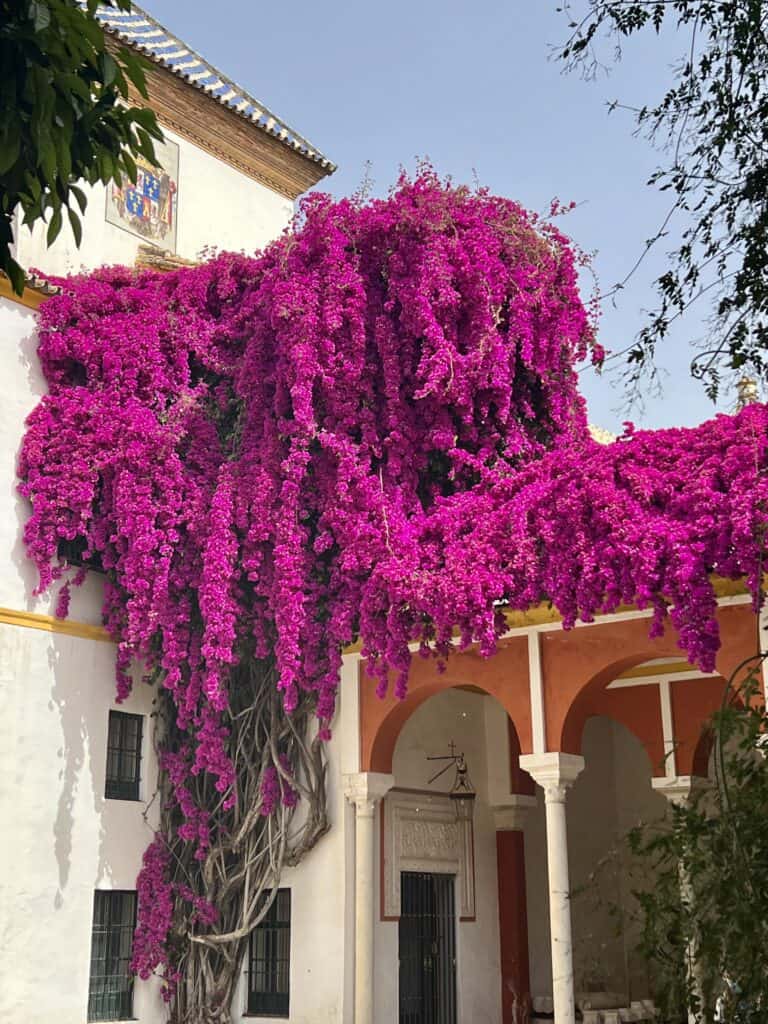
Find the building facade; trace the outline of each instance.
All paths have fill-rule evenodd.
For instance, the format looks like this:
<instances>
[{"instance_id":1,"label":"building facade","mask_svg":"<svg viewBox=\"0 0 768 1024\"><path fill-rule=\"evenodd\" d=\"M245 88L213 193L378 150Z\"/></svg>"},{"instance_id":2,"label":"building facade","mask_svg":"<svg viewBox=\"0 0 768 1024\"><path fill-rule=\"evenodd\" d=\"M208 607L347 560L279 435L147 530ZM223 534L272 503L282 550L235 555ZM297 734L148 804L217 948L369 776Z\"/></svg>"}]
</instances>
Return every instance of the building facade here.
<instances>
[{"instance_id":1,"label":"building facade","mask_svg":"<svg viewBox=\"0 0 768 1024\"><path fill-rule=\"evenodd\" d=\"M108 1019L164 1020L166 1015L157 984L138 982L127 995L124 980L129 959L137 873L157 816L153 799L156 764L152 740L153 691L139 682L128 700L119 706L114 701L114 650L101 629L101 585L95 573L73 597L70 622L57 622L49 596L36 597L34 571L25 558L22 537L27 510L15 491L16 462L26 419L45 389L36 354L35 312L47 288L28 288L21 300L13 295L7 281L0 281L0 335L3 371L0 386L0 677L3 842L0 854L4 879L0 901L0 958L3 968L0 1020L80 1022ZM297 197L334 169L333 164L293 129L134 5L132 13L100 11L110 47L131 45L152 62L147 77L150 100L167 140L156 150L161 166L140 165L137 185L88 187L81 248L65 230L48 250L43 225L16 231L15 258L26 270L55 276L76 273L107 264L133 265L143 245L191 261L214 249L252 252L276 238L291 223Z\"/></svg>"},{"instance_id":2,"label":"building facade","mask_svg":"<svg viewBox=\"0 0 768 1024\"><path fill-rule=\"evenodd\" d=\"M723 584L719 600L723 642L715 674L705 677L682 661L673 629L656 641L648 639L649 613L630 608L565 633L550 608L510 617L508 633L490 660L471 650L453 656L443 674L431 662L415 661L406 700L378 699L358 651L345 652L338 712L328 752L328 810L333 827L301 865L285 872L274 908L252 939L232 1011L234 1021L284 1020L302 1024L521 1024L531 1008L561 1024L572 1024L577 1002L584 1012L625 1010L647 1020L650 980L633 950L630 891L618 848L620 837L636 820L661 817L669 800L683 799L708 766L707 717L720 704L725 679L754 648L755 622L748 595ZM20 301L0 282L0 327L4 371L0 380L0 733L3 883L0 928L4 982L0 989L0 1020L66 1024L127 1019L156 1024L167 1018L157 983L128 980L136 881L142 855L157 821L152 733L153 691L139 680L126 703L114 702L114 647L100 624L101 598L98 574L73 593L68 620L56 620L50 596L34 596L34 571L23 550L26 510L15 489L16 460L27 417L45 389L36 357L35 312L46 291L29 288ZM142 244L193 260L208 248L252 250L280 234L292 217L294 199L334 168L320 152L136 7L132 15L104 14L113 45L126 41L151 57L150 97L167 137L160 168L143 167L136 187L91 189L81 250L64 236L48 251L40 228L18 236L16 258L24 266L59 275L110 263L133 264ZM452 796L456 775L453 753L463 756L475 799L463 803ZM619 908L624 925L618 931L606 905Z\"/></svg>"}]
</instances>

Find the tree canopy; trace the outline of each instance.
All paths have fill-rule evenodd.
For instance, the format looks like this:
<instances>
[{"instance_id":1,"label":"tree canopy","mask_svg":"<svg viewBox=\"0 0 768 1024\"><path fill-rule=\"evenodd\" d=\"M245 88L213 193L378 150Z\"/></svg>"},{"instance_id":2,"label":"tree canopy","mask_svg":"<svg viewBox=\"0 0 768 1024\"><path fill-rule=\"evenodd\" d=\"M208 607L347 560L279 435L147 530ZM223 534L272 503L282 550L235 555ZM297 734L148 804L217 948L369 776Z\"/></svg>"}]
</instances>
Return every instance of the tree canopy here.
<instances>
[{"instance_id":1,"label":"tree canopy","mask_svg":"<svg viewBox=\"0 0 768 1024\"><path fill-rule=\"evenodd\" d=\"M135 182L137 154L154 162L153 140L163 139L152 110L128 105L130 83L147 99L142 59L125 47L110 49L95 14L99 0L88 0L83 5L72 0L0 0L0 270L7 274L17 292L23 290L24 272L11 255L15 212L20 209L24 226L45 219L49 246L59 234L66 216L78 246L82 235L80 216L86 208L87 196L78 183L121 181L124 176ZM130 0L105 0L104 5L130 11Z\"/></svg>"},{"instance_id":2,"label":"tree canopy","mask_svg":"<svg viewBox=\"0 0 768 1024\"><path fill-rule=\"evenodd\" d=\"M723 374L735 371L768 378L768 69L768 4L759 0L564 0L563 8L570 18L571 35L559 54L567 67L592 75L621 56L623 46L633 37L676 31L681 41L681 54L672 71L672 79L663 95L634 110L637 129L660 148L662 162L648 183L670 195L670 209L664 222L646 242L646 249L665 242L671 229L679 230L679 242L670 254L669 264L657 280L658 304L627 353L629 379L636 385L652 365L657 345L666 338L671 324L693 307L708 320L708 330L692 363L692 373L704 380L709 395L716 397ZM607 42L614 47L606 54L602 46Z\"/></svg>"}]
</instances>

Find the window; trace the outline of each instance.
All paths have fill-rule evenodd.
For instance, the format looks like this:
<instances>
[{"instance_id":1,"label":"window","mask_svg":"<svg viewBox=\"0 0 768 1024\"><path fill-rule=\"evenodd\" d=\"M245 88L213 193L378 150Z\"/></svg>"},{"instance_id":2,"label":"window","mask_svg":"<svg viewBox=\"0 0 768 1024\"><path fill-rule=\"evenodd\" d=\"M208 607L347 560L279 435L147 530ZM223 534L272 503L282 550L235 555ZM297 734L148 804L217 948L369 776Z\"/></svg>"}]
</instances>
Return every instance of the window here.
<instances>
[{"instance_id":1,"label":"window","mask_svg":"<svg viewBox=\"0 0 768 1024\"><path fill-rule=\"evenodd\" d=\"M109 716L105 797L109 799L138 800L139 794L143 716L114 711L110 711Z\"/></svg>"},{"instance_id":2,"label":"window","mask_svg":"<svg viewBox=\"0 0 768 1024\"><path fill-rule=\"evenodd\" d=\"M88 1013L88 1021L110 1021L130 1019L133 1013L133 978L129 970L136 916L136 893L125 891L95 891L94 898Z\"/></svg>"},{"instance_id":3,"label":"window","mask_svg":"<svg viewBox=\"0 0 768 1024\"><path fill-rule=\"evenodd\" d=\"M279 889L267 913L251 934L249 946L248 979L248 996L247 1009L248 1013L280 1017L289 1017L290 924L291 902L291 889Z\"/></svg>"}]
</instances>

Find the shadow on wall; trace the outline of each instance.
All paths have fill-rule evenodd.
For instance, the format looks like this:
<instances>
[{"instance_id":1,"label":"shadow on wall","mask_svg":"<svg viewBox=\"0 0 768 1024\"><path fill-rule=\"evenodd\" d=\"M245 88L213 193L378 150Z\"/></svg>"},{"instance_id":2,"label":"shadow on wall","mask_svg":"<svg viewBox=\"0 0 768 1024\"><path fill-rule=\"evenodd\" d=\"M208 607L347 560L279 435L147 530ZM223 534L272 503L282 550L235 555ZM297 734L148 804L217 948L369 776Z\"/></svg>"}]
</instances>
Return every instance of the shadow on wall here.
<instances>
[{"instance_id":1,"label":"shadow on wall","mask_svg":"<svg viewBox=\"0 0 768 1024\"><path fill-rule=\"evenodd\" d=\"M18 483L15 472L8 477L8 507L14 507L16 511L16 528L14 532L14 541L10 554L11 561L18 571L18 576L24 585L26 610L32 610L36 602L33 592L37 582L37 574L34 566L27 557L23 539L23 533L30 509L28 502L19 495L17 489ZM30 412L47 390L43 379L37 354L38 340L34 322L31 318L29 333L16 343L17 363L26 373L26 386L24 394L28 397Z\"/></svg>"},{"instance_id":2,"label":"shadow on wall","mask_svg":"<svg viewBox=\"0 0 768 1024\"><path fill-rule=\"evenodd\" d=\"M85 830L87 843L95 862L95 878L101 879L106 872L103 781L96 769L94 747L99 750L103 744L94 743L92 720L95 710L97 714L102 711L93 707L92 695L88 690L89 665L78 657L77 646L84 648L89 642L52 633L54 639L49 651L49 664L53 680L49 709L58 709L63 746L58 749L60 787L56 815L53 826L54 847L58 871L58 887L54 900L54 908L60 909L71 873L73 850L73 833L76 827Z\"/></svg>"}]
</instances>

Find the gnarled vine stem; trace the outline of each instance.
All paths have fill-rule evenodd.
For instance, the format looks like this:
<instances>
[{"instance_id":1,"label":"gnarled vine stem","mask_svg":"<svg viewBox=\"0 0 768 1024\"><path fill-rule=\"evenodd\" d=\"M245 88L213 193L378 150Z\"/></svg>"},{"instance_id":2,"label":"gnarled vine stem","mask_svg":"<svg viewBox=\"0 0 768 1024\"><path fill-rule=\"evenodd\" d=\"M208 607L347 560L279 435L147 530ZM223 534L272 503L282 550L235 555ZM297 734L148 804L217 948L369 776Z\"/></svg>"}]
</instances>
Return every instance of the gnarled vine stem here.
<instances>
[{"instance_id":1,"label":"gnarled vine stem","mask_svg":"<svg viewBox=\"0 0 768 1024\"><path fill-rule=\"evenodd\" d=\"M250 934L272 904L284 867L298 864L328 830L324 744L317 738L314 700L306 694L292 715L286 714L276 684L274 661L247 659L232 671L228 752L235 768L235 801L229 808L209 773L202 772L193 777L192 794L197 806L211 808L211 844L203 860L196 859L194 846L178 837L182 819L167 770L160 771L161 834L170 854L169 871L175 894L173 922L168 944L173 964L181 979L172 996L172 1024L227 1024L231 1019L231 1009ZM187 738L178 727L171 698L162 690L159 697L157 744L161 765L165 752L178 750ZM214 923L203 925L190 892L218 910ZM273 775L281 795L270 808L270 792L264 781Z\"/></svg>"}]
</instances>

